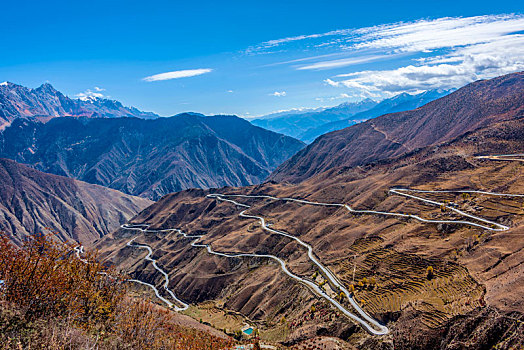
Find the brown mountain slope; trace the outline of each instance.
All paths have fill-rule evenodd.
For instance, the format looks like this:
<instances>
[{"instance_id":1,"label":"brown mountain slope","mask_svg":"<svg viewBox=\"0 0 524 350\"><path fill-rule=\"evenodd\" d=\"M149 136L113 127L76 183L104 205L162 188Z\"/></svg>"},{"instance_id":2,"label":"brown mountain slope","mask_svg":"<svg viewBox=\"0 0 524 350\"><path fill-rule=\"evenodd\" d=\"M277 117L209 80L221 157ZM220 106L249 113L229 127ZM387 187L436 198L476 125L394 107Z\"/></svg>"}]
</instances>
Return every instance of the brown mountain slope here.
<instances>
[{"instance_id":1,"label":"brown mountain slope","mask_svg":"<svg viewBox=\"0 0 524 350\"><path fill-rule=\"evenodd\" d=\"M491 231L463 224L427 224L416 220L373 214L351 214L341 206L328 208L284 201L238 198L234 200L253 206L246 213L261 216L277 230L284 230L311 245L316 257L332 270L345 286L356 285L355 299L368 313L388 326L390 333L385 336L371 336L339 313L307 288L284 275L277 263L263 258L227 258L208 254L205 248L189 246L193 240L168 232L150 233L122 230L105 237L98 245L104 257L135 277L162 286L163 278L143 259L146 251L126 246L130 239L150 245L160 266L170 273L170 288L183 300L193 304L188 313L222 327L231 326L229 315L240 315L259 328L262 339L277 340L289 345L320 335L335 336L359 349L509 349L523 347L524 262L524 201L523 197L501 198L488 195L424 194L427 199L454 202L461 210L510 227L508 231ZM452 211L387 192L394 187L439 190L471 189L524 195L524 162L482 159L476 155L520 153L524 150L524 127L521 118L508 121L496 122L436 147L428 147L397 158L360 167L338 167L295 185L272 183L240 188L222 188L219 192L234 194L262 194L331 203L346 203L353 208L419 215L425 219L458 220L465 219ZM203 234L202 243L210 244L216 252L272 254L283 259L292 273L322 283L304 249L291 239L264 231L256 220L237 216L244 208L205 197L209 191L190 190L169 195L140 213L132 222L152 224L152 228L179 228L190 234ZM427 278L428 266L434 267L434 277Z\"/></svg>"},{"instance_id":2,"label":"brown mountain slope","mask_svg":"<svg viewBox=\"0 0 524 350\"><path fill-rule=\"evenodd\" d=\"M10 234L13 239L18 242L25 236L36 233L45 233L49 230L57 232L59 237L65 240L71 238L85 243L89 243L114 230L121 224L152 203L148 199L130 196L114 190L72 179L40 172L22 165L10 160L0 158L0 231Z\"/></svg>"},{"instance_id":3,"label":"brown mountain slope","mask_svg":"<svg viewBox=\"0 0 524 350\"><path fill-rule=\"evenodd\" d=\"M312 144L278 167L268 179L280 182L283 181L298 182L334 167L359 165L404 154L415 149L451 140L466 132L487 126L497 121L515 118L524 114L524 71L483 81L477 81L462 88L451 94L411 111L388 114L320 137Z\"/></svg>"}]
</instances>

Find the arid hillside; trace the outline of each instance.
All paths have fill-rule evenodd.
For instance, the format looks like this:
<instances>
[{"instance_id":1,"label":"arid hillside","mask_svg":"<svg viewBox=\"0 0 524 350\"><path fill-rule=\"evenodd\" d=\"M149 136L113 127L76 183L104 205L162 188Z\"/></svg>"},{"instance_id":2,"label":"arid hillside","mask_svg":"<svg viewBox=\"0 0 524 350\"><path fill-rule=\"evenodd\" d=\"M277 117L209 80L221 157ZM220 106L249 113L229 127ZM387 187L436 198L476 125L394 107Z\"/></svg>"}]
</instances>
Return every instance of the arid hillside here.
<instances>
[{"instance_id":1,"label":"arid hillside","mask_svg":"<svg viewBox=\"0 0 524 350\"><path fill-rule=\"evenodd\" d=\"M31 234L54 232L64 241L71 239L85 243L89 243L113 231L133 217L137 213L153 203L148 199L127 195L118 191L72 179L40 172L10 160L0 158L0 221L0 231L8 234L15 242L19 242Z\"/></svg>"},{"instance_id":2,"label":"arid hillside","mask_svg":"<svg viewBox=\"0 0 524 350\"><path fill-rule=\"evenodd\" d=\"M236 341L217 330L145 300L141 300L128 292L125 277L101 265L93 254L81 255L71 254L74 246L56 241L49 235L36 235L25 241L22 246L16 246L4 235L0 235L0 279L1 283L0 304L0 349L50 349L57 350L94 348L103 350L120 349L181 349L194 350L231 348Z\"/></svg>"},{"instance_id":3,"label":"arid hillside","mask_svg":"<svg viewBox=\"0 0 524 350\"><path fill-rule=\"evenodd\" d=\"M296 348L305 348L317 337L335 337L347 347L393 349L470 349L487 348L512 349L522 345L523 299L524 210L523 131L522 119L512 118L463 135L434 147L426 147L399 157L363 166L334 168L299 184L266 183L258 186L219 189L218 193L260 197L206 197L213 191L189 190L166 196L134 218L133 223L150 225L147 231L122 229L98 242L103 258L121 268L135 278L160 286L164 279L144 258L146 251L126 244L131 240L151 247L154 258L169 275L169 287L179 299L192 305L184 313L207 321L220 328L234 329L246 322L258 326L262 340L273 341ZM367 314L388 328L386 335L373 335L344 315L325 295L353 313L357 312L339 286L337 280L350 292L350 296ZM337 277L333 281L308 257L307 250L294 237L311 246L313 255ZM284 273L280 264L272 256L282 260L291 274L316 285L320 293ZM265 218L266 228L256 218L238 216L242 213ZM328 204L319 205L293 201L288 198ZM518 154L511 157L480 157L501 154ZM179 229L191 237L185 238L180 232L166 229Z\"/></svg>"}]
</instances>

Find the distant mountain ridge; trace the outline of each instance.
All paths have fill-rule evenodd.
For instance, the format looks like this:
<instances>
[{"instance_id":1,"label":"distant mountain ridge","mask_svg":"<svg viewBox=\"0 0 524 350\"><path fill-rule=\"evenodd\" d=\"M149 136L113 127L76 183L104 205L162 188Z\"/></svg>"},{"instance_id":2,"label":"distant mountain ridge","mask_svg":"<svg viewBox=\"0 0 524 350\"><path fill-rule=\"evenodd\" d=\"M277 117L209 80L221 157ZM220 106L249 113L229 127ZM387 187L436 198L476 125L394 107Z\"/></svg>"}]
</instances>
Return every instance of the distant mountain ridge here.
<instances>
[{"instance_id":1,"label":"distant mountain ridge","mask_svg":"<svg viewBox=\"0 0 524 350\"><path fill-rule=\"evenodd\" d=\"M266 115L255 117L257 118L252 118L252 120L264 119L264 120L277 118L282 116L300 114L315 112L319 112L324 110L327 108L321 107L317 108L293 108L291 109L274 112Z\"/></svg>"},{"instance_id":2,"label":"distant mountain ridge","mask_svg":"<svg viewBox=\"0 0 524 350\"><path fill-rule=\"evenodd\" d=\"M303 143L295 139L254 126L243 119L233 116L201 116L193 114L182 114L173 117L148 120L133 118L55 118L45 123L35 120L17 118L0 133L0 156L26 164L41 171L74 178L116 189L126 193L156 199L168 193L190 188L200 188L249 185L262 182L277 166L304 147Z\"/></svg>"},{"instance_id":3,"label":"distant mountain ridge","mask_svg":"<svg viewBox=\"0 0 524 350\"><path fill-rule=\"evenodd\" d=\"M8 82L0 83L0 130L17 118L39 118L43 120L55 117L72 116L103 117L135 117L149 119L159 117L154 113L141 111L133 107L125 107L119 101L102 98L92 97L81 99L74 99L67 97L48 83L43 84L39 87L34 89Z\"/></svg>"},{"instance_id":4,"label":"distant mountain ridge","mask_svg":"<svg viewBox=\"0 0 524 350\"><path fill-rule=\"evenodd\" d=\"M416 149L449 141L465 133L501 120L522 118L524 114L524 71L486 80L481 80L470 84L450 94L414 110L387 114L319 137L314 142L281 165L269 178L269 180L299 182L330 169L341 167L352 167L401 155Z\"/></svg>"},{"instance_id":5,"label":"distant mountain ridge","mask_svg":"<svg viewBox=\"0 0 524 350\"><path fill-rule=\"evenodd\" d=\"M446 95L450 93L450 90L431 90L416 94L402 93L393 97L383 100L369 109L355 114L349 118L324 124L315 128L311 128L296 137L307 143L311 143L318 137L326 133L342 129L363 121L385 114L410 110L415 109L423 105Z\"/></svg>"},{"instance_id":6,"label":"distant mountain ridge","mask_svg":"<svg viewBox=\"0 0 524 350\"><path fill-rule=\"evenodd\" d=\"M315 112L296 113L294 112L288 114L278 115L277 117L256 119L251 121L252 124L273 131L297 138L303 133L312 128L331 122L347 118L355 114L370 109L378 103L370 99L367 99L362 101L354 103L344 103L334 107Z\"/></svg>"},{"instance_id":7,"label":"distant mountain ridge","mask_svg":"<svg viewBox=\"0 0 524 350\"><path fill-rule=\"evenodd\" d=\"M368 99L356 103L350 102L346 102L331 108L325 108L319 111L300 113L293 111L289 113L280 113L273 117L266 117L250 121L255 125L259 126L297 138L307 143L310 143L323 134L348 127L362 121L388 113L403 111L417 108L427 103L450 93L451 91L430 90L417 94L411 94L403 93L378 102Z\"/></svg>"}]
</instances>

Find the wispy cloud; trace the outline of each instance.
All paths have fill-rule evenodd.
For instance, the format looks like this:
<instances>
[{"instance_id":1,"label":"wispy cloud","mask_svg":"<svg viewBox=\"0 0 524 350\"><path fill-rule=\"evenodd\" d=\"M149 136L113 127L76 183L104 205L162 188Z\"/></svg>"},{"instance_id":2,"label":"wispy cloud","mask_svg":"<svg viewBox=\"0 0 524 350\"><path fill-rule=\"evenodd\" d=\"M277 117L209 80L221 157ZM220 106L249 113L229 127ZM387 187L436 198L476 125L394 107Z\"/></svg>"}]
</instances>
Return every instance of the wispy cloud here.
<instances>
[{"instance_id":1,"label":"wispy cloud","mask_svg":"<svg viewBox=\"0 0 524 350\"><path fill-rule=\"evenodd\" d=\"M363 63L367 63L381 59L389 58L389 55L376 55L372 56L353 57L347 58L334 60L322 61L307 65L303 66L300 66L295 69L299 70L315 70L330 69L344 67Z\"/></svg>"},{"instance_id":2,"label":"wispy cloud","mask_svg":"<svg viewBox=\"0 0 524 350\"><path fill-rule=\"evenodd\" d=\"M245 53L250 54L254 54L263 53L270 49L281 46L291 43L301 41L315 39L338 35L345 35L349 34L352 30L347 29L343 30L337 30L324 33L304 35L289 37L267 41L254 46L252 46L245 50Z\"/></svg>"},{"instance_id":3,"label":"wispy cloud","mask_svg":"<svg viewBox=\"0 0 524 350\"><path fill-rule=\"evenodd\" d=\"M357 29L345 29L316 34L303 35L268 41L249 49L251 54L273 50L304 50L342 54L343 58L326 60L326 55L319 55L304 59L310 62L297 65L301 59L284 62L291 64L291 68L299 70L320 70L337 69L384 59L388 61L388 69L381 69L354 71L325 78L325 83L331 86L345 88L344 92L352 97L387 97L400 92L419 92L423 90L439 88L456 88L478 79L482 79L517 71L524 70L524 14L505 14L468 17L447 17L435 19L425 19L412 22L401 22ZM400 55L404 56L402 60L397 60Z\"/></svg>"},{"instance_id":4,"label":"wispy cloud","mask_svg":"<svg viewBox=\"0 0 524 350\"><path fill-rule=\"evenodd\" d=\"M204 69L199 69L181 70L162 73L149 76L142 79L143 80L149 82L168 80L175 79L190 77L196 76L212 72L213 70L209 68L202 68Z\"/></svg>"},{"instance_id":5,"label":"wispy cloud","mask_svg":"<svg viewBox=\"0 0 524 350\"><path fill-rule=\"evenodd\" d=\"M520 35L511 35L492 41L474 45L460 47L442 55L418 59L412 64L389 70L370 70L338 75L330 79L325 79L326 83L332 86L348 88L368 97L390 96L400 92L419 92L423 90L445 88L443 89L457 88L475 80L490 78L501 75L524 70L524 37Z\"/></svg>"},{"instance_id":6,"label":"wispy cloud","mask_svg":"<svg viewBox=\"0 0 524 350\"><path fill-rule=\"evenodd\" d=\"M281 97L283 97L287 95L286 91L276 91L272 93L271 92L270 96Z\"/></svg>"},{"instance_id":7,"label":"wispy cloud","mask_svg":"<svg viewBox=\"0 0 524 350\"><path fill-rule=\"evenodd\" d=\"M487 16L464 17L448 17L431 20L420 20L415 22L390 24L360 29L354 32L358 35L350 47L354 49L391 49L397 51L430 51L445 48L453 48L479 44L495 41L501 37L524 29L524 16L518 15L486 15Z\"/></svg>"},{"instance_id":8,"label":"wispy cloud","mask_svg":"<svg viewBox=\"0 0 524 350\"><path fill-rule=\"evenodd\" d=\"M420 20L412 22L401 22L361 28L344 29L315 34L303 35L267 41L246 50L252 53L262 53L266 50L277 48L283 50L289 49L288 45L296 45L300 43L303 47L314 48L329 46L346 50L353 49L387 49L409 51L419 51L483 43L511 33L515 33L523 30L523 24L524 16L515 14L506 14L502 15L489 15L469 17L447 17L430 20Z\"/></svg>"}]
</instances>

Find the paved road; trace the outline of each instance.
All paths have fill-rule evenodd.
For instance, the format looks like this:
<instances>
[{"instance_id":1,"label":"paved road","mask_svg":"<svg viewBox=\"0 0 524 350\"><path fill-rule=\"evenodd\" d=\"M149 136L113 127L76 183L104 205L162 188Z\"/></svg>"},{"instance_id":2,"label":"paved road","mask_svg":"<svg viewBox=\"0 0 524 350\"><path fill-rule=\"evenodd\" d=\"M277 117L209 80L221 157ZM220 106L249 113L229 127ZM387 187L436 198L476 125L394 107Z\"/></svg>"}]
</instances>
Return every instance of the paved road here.
<instances>
[{"instance_id":1,"label":"paved road","mask_svg":"<svg viewBox=\"0 0 524 350\"><path fill-rule=\"evenodd\" d=\"M205 236L197 235L189 235L177 229L157 230L150 230L146 228L139 228L126 226L122 228L153 232L174 232L186 238L195 238L191 243L191 247L197 247L206 248L207 253L228 258L250 257L267 258L276 261L280 266L283 272L290 277L312 289L313 292L329 301L333 305L344 314L362 325L368 331L373 334L379 335L388 334L388 329L367 315L351 297L349 299L351 303L361 314L362 318L357 316L349 311L336 300L327 295L318 285L308 280L302 278L290 272L285 261L275 256L267 254L241 253L226 253L214 251L209 244L196 243ZM322 265L313 257L321 269L329 276L330 280L335 281L336 285L341 286L341 290L349 297L351 293L340 283L332 273ZM157 296L170 307L177 308L171 302L160 296L157 290L153 285L137 280L130 280L147 285L154 289ZM311 247L305 243L285 233L268 228L271 232L285 235L301 242L304 246L309 247L308 252L310 252ZM187 309L187 304L185 304L178 299L176 300L185 306L177 309L182 310ZM164 288L173 296L172 292L164 284ZM245 205L232 201L235 205L245 206ZM155 266L163 275L165 272ZM244 214L243 217L255 217ZM143 247L151 248L145 245L139 245ZM134 243L130 246L137 246ZM167 277L166 284L169 281Z\"/></svg>"},{"instance_id":2,"label":"paved road","mask_svg":"<svg viewBox=\"0 0 524 350\"><path fill-rule=\"evenodd\" d=\"M257 255L271 258L277 260L281 265L282 270L290 277L306 285L316 293L327 300L345 315L359 323L369 332L376 335L383 335L389 332L388 328L372 318L363 310L353 298L352 295L331 271L322 264L314 255L312 247L298 238L283 231L273 229L268 226L263 217L251 215L244 213L251 207L227 198L227 195L215 194L209 194L208 198L215 198L222 201L226 201L246 209L239 213L239 216L246 218L251 218L259 220L263 229L269 232L287 237L294 240L299 244L307 249L309 259L318 267L334 286L338 287L348 298L349 301L360 317L349 311L336 300L327 295L318 285L293 274L288 270L284 261L277 257L270 255ZM251 254L249 256L258 256ZM209 245L207 250L210 251ZM273 199L276 197L270 197Z\"/></svg>"},{"instance_id":3,"label":"paved road","mask_svg":"<svg viewBox=\"0 0 524 350\"><path fill-rule=\"evenodd\" d=\"M491 192L470 190L438 191L432 191L414 190L401 188L389 189L389 192L421 201L430 204L438 206L444 206L451 210L456 212L461 215L496 227L492 227L473 222L461 220L436 220L424 219L417 215L370 210L359 210L351 208L349 205L340 203L324 203L292 198L279 198L271 196L261 195L222 195L222 197L253 198L269 199L273 200L290 201L305 204L330 207L343 207L352 213L365 214L371 214L389 216L411 218L426 223L448 223L463 224L478 227L489 230L496 231L504 231L510 229L507 226L466 213L443 203L408 194L404 192L435 193L445 192L452 193L477 193L497 196L518 197L524 197L524 195L518 194L504 194ZM217 196L212 194L207 197Z\"/></svg>"},{"instance_id":4,"label":"paved road","mask_svg":"<svg viewBox=\"0 0 524 350\"><path fill-rule=\"evenodd\" d=\"M504 155L495 155L481 156L477 156L474 158L481 159L485 159L499 161L515 161L524 162L524 154L506 154Z\"/></svg>"},{"instance_id":5,"label":"paved road","mask_svg":"<svg viewBox=\"0 0 524 350\"><path fill-rule=\"evenodd\" d=\"M74 249L75 253L78 259L84 263L87 264L87 260L82 258L81 258L80 254L83 254L84 252L84 248L81 244L80 246L79 246L74 247Z\"/></svg>"},{"instance_id":6,"label":"paved road","mask_svg":"<svg viewBox=\"0 0 524 350\"><path fill-rule=\"evenodd\" d=\"M156 270L160 272L164 277L164 282L163 287L170 295L174 300L184 306L180 307L172 303L168 300L161 296L158 290L154 285L135 279L129 279L128 281L136 282L151 287L154 291L157 297L164 302L170 307L177 311L182 311L188 309L189 305L178 299L174 293L174 292L169 289L169 275L162 269L158 265L156 260L152 258L153 250L147 245L134 243L134 240L138 237L135 237L128 242L127 246L135 247L143 249L147 249L148 253L144 260L150 261Z\"/></svg>"},{"instance_id":7,"label":"paved road","mask_svg":"<svg viewBox=\"0 0 524 350\"><path fill-rule=\"evenodd\" d=\"M486 219L469 214L444 203L427 199L406 193L404 192L425 193L475 193L498 196L519 197L524 197L524 195L518 194L505 194L482 191L468 190L444 191L414 190L400 188L390 189L389 191L396 194L421 201L430 204L437 206L443 206L463 216L491 225L492 226L487 226L473 222L463 221L435 220L429 220L423 219L415 215L405 215L424 222L439 223L459 223L474 226L493 231L504 231L509 230L509 227Z\"/></svg>"}]
</instances>

